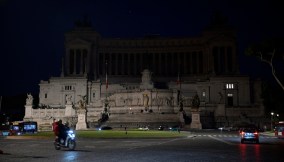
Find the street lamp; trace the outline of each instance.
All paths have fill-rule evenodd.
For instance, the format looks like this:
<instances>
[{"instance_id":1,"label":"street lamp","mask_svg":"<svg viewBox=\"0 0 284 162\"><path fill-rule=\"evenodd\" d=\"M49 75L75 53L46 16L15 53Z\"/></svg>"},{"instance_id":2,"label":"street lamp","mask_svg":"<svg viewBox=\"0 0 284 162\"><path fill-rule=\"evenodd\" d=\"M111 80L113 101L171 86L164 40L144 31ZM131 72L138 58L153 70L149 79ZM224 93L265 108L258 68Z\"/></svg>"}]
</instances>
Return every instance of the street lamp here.
<instances>
[{"instance_id":1,"label":"street lamp","mask_svg":"<svg viewBox=\"0 0 284 162\"><path fill-rule=\"evenodd\" d=\"M274 113L272 111L271 113L271 132L273 129L273 117Z\"/></svg>"}]
</instances>

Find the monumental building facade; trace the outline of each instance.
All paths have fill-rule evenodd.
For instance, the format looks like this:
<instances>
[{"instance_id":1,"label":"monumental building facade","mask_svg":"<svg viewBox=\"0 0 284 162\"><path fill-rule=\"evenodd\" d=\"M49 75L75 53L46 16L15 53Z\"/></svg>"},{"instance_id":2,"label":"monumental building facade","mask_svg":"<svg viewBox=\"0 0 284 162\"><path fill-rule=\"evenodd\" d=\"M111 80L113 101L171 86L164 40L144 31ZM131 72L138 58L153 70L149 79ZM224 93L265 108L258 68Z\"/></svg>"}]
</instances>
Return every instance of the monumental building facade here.
<instances>
[{"instance_id":1,"label":"monumental building facade","mask_svg":"<svg viewBox=\"0 0 284 162\"><path fill-rule=\"evenodd\" d=\"M104 38L87 22L78 22L73 29L65 33L65 55L62 61L61 76L53 77L46 81L40 81L39 105L33 107L29 97L26 106L25 120L37 121L42 129L51 122L53 118L62 119L78 129L88 129L102 124L117 127L125 126L132 127L149 126L155 127L161 124L174 125L178 124L186 128L215 128L221 126L230 126L243 122L251 123L259 125L264 114L264 109L262 104L260 82L256 80L251 80L249 76L241 75L239 71L238 53L235 30L226 23L215 18L197 37L162 37L158 35L151 35L140 38ZM194 108L193 101L197 95L198 105Z\"/></svg>"}]
</instances>

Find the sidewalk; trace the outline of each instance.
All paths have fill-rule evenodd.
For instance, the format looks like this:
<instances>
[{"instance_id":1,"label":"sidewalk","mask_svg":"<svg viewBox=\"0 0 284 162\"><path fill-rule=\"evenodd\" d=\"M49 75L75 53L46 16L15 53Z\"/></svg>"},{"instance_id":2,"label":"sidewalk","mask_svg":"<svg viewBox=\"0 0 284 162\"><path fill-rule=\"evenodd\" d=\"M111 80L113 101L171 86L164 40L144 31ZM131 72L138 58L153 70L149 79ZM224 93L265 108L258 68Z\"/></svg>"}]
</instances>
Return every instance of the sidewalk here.
<instances>
[{"instance_id":1,"label":"sidewalk","mask_svg":"<svg viewBox=\"0 0 284 162\"><path fill-rule=\"evenodd\" d=\"M269 136L275 136L275 133L270 131L265 131L267 132L263 132L259 133L262 135Z\"/></svg>"}]
</instances>

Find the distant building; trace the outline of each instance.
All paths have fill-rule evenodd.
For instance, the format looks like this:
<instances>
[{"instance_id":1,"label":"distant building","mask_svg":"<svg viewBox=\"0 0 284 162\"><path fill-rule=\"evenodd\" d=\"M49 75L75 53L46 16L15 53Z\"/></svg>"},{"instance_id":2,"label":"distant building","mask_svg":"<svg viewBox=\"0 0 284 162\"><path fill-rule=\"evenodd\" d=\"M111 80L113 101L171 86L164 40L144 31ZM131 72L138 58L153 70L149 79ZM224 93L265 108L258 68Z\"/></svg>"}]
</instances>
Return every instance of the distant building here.
<instances>
[{"instance_id":1,"label":"distant building","mask_svg":"<svg viewBox=\"0 0 284 162\"><path fill-rule=\"evenodd\" d=\"M175 37L167 38L156 35L145 36L144 38L104 38L92 28L89 22L78 22L74 29L65 34L65 56L62 62L62 71L60 77L52 77L47 81L40 81L39 108L26 108L25 120L32 120L40 122L39 127L43 127L52 121L51 118L63 119L75 125L78 120L77 112L79 101L85 101L87 127L92 128L99 123L119 127L123 126L136 127L145 125L156 126L162 124L177 124L190 125L191 120L192 102L193 95L197 94L200 100L199 110L201 123L203 128L213 128L225 125L232 125L242 122L254 123L259 125L264 114L264 109L262 103L260 82L252 80L248 76L240 75L239 70L236 36L236 32L221 17L215 17L211 23L202 33L199 37ZM108 119L102 120L103 113L108 113Z\"/></svg>"}]
</instances>

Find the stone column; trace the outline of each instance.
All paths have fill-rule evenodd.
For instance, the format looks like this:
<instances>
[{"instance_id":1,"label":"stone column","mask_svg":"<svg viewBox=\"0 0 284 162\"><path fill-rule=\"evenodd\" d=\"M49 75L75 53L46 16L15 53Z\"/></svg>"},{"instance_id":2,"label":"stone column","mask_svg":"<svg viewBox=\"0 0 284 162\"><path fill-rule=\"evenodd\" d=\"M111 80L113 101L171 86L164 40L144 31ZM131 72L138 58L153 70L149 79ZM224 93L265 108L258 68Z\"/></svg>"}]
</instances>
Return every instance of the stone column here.
<instances>
[{"instance_id":1,"label":"stone column","mask_svg":"<svg viewBox=\"0 0 284 162\"><path fill-rule=\"evenodd\" d=\"M131 71L130 73L130 69L134 68L133 67L129 66L133 64L129 62L131 61L130 58L130 53L125 54L127 55L128 65L127 75L130 75Z\"/></svg>"},{"instance_id":2,"label":"stone column","mask_svg":"<svg viewBox=\"0 0 284 162\"><path fill-rule=\"evenodd\" d=\"M70 61L70 57L71 53L70 50L71 52L70 48L67 48L65 52L66 52L65 55L66 56L65 61L65 65L64 63L65 66L64 67L66 70L67 75L70 74L70 63L71 65Z\"/></svg>"},{"instance_id":3,"label":"stone column","mask_svg":"<svg viewBox=\"0 0 284 162\"><path fill-rule=\"evenodd\" d=\"M162 68L162 61L161 57L163 57L161 55L163 54L159 53L159 57L158 70L159 68L158 72L161 76L162 72L163 69Z\"/></svg>"},{"instance_id":4,"label":"stone column","mask_svg":"<svg viewBox=\"0 0 284 162\"><path fill-rule=\"evenodd\" d=\"M80 74L83 74L83 69L85 68L83 62L84 62L83 59L83 51L81 48L80 53Z\"/></svg>"},{"instance_id":5,"label":"stone column","mask_svg":"<svg viewBox=\"0 0 284 162\"><path fill-rule=\"evenodd\" d=\"M134 75L135 75L139 74L137 73L138 69L137 71L137 66L136 66L138 61L137 60L137 53L133 53L134 57L134 66L133 64L134 68L133 66L134 70Z\"/></svg>"},{"instance_id":6,"label":"stone column","mask_svg":"<svg viewBox=\"0 0 284 162\"><path fill-rule=\"evenodd\" d=\"M228 69L228 47L223 47L225 48L224 51L224 59L225 63L224 61L225 67L225 71L226 73L229 72Z\"/></svg>"},{"instance_id":7,"label":"stone column","mask_svg":"<svg viewBox=\"0 0 284 162\"><path fill-rule=\"evenodd\" d=\"M115 73L113 74L118 75L118 72L121 65L119 65L118 60L119 55L116 53L114 53L115 59Z\"/></svg>"},{"instance_id":8,"label":"stone column","mask_svg":"<svg viewBox=\"0 0 284 162\"><path fill-rule=\"evenodd\" d=\"M191 52L190 55L190 74L194 73L193 72L193 52Z\"/></svg>"},{"instance_id":9,"label":"stone column","mask_svg":"<svg viewBox=\"0 0 284 162\"><path fill-rule=\"evenodd\" d=\"M185 53L183 53L183 59L184 57L183 62L183 68L182 66L184 74L187 74L187 66L186 68L187 62L187 54Z\"/></svg>"},{"instance_id":10,"label":"stone column","mask_svg":"<svg viewBox=\"0 0 284 162\"><path fill-rule=\"evenodd\" d=\"M88 97L87 103L90 104L91 100L91 87L92 89L91 85L92 87L91 81L88 81L87 84L88 90L88 94L87 99Z\"/></svg>"},{"instance_id":11,"label":"stone column","mask_svg":"<svg viewBox=\"0 0 284 162\"><path fill-rule=\"evenodd\" d=\"M196 52L196 61L195 59L196 63L196 73L199 74L199 57L200 53L198 52Z\"/></svg>"},{"instance_id":12,"label":"stone column","mask_svg":"<svg viewBox=\"0 0 284 162\"><path fill-rule=\"evenodd\" d=\"M73 74L76 74L76 60L77 56L76 58L77 54L77 50L74 50L74 58L73 62L74 60L73 65L74 63L73 70Z\"/></svg>"}]
</instances>

